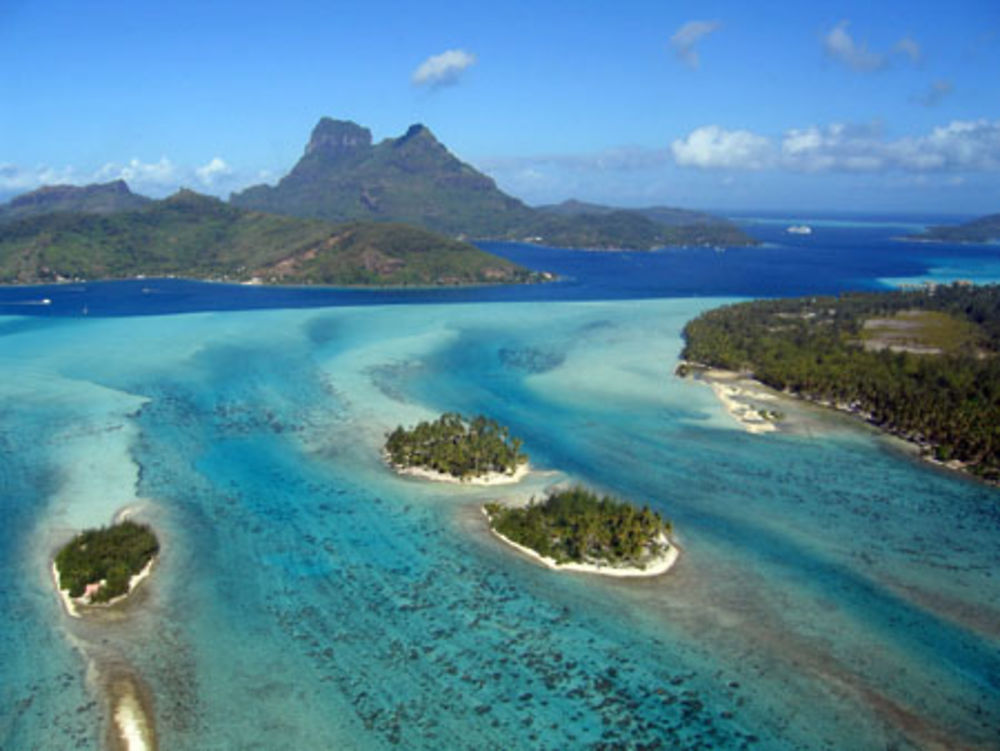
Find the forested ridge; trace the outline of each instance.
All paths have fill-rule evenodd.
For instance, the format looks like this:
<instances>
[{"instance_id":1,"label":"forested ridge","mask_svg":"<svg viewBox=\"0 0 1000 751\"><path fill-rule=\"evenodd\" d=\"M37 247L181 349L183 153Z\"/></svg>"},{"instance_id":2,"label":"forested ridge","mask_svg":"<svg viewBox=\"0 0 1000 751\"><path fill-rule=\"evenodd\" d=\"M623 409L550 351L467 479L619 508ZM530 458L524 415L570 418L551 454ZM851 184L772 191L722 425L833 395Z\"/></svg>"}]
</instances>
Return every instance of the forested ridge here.
<instances>
[{"instance_id":1,"label":"forested ridge","mask_svg":"<svg viewBox=\"0 0 1000 751\"><path fill-rule=\"evenodd\" d=\"M937 459L962 461L968 470L994 482L1000 478L1000 287L955 284L910 291L843 294L840 298L820 297L752 301L711 310L690 321L685 328L683 358L689 362L749 373L764 384L813 400L831 403L864 415L874 424L923 446ZM873 326L900 327L912 321L915 347L882 345L872 334Z\"/></svg>"},{"instance_id":2,"label":"forested ridge","mask_svg":"<svg viewBox=\"0 0 1000 751\"><path fill-rule=\"evenodd\" d=\"M485 508L492 528L505 537L559 563L576 562L598 562L642 565L643 559L660 551L667 545L662 539L671 532L671 524L646 506L640 509L611 496L600 496L582 487L551 492L541 503L534 501L524 507L509 507L496 503L487 504Z\"/></svg>"},{"instance_id":3,"label":"forested ridge","mask_svg":"<svg viewBox=\"0 0 1000 751\"><path fill-rule=\"evenodd\" d=\"M465 479L493 473L512 474L520 463L527 462L527 456L521 452L521 439L510 436L508 427L499 425L496 421L481 415L468 419L457 413L445 413L438 420L431 422L424 421L409 430L399 426L386 438L385 450L392 464L402 468L419 467Z\"/></svg>"}]
</instances>

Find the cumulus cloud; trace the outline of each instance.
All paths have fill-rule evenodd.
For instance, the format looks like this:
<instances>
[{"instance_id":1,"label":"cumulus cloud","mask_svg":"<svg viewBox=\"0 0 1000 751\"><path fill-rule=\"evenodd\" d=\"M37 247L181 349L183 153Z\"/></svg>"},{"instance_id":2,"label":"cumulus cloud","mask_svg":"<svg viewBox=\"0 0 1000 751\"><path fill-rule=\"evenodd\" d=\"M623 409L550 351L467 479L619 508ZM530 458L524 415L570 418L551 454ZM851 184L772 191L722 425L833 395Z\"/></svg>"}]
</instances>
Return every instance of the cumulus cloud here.
<instances>
[{"instance_id":1,"label":"cumulus cloud","mask_svg":"<svg viewBox=\"0 0 1000 751\"><path fill-rule=\"evenodd\" d=\"M882 69L886 64L885 56L869 50L866 44L856 42L848 32L849 21L843 20L827 33L823 39L823 46L828 56L846 65L856 71L867 72Z\"/></svg>"},{"instance_id":2,"label":"cumulus cloud","mask_svg":"<svg viewBox=\"0 0 1000 751\"><path fill-rule=\"evenodd\" d=\"M911 98L911 101L927 107L932 107L936 106L953 91L953 84L947 80L940 79L932 82L927 90Z\"/></svg>"},{"instance_id":3,"label":"cumulus cloud","mask_svg":"<svg viewBox=\"0 0 1000 751\"><path fill-rule=\"evenodd\" d=\"M195 169L195 173L200 181L206 186L211 186L215 183L217 179L230 176L234 173L227 163L221 158L217 156L211 159L208 163Z\"/></svg>"},{"instance_id":4,"label":"cumulus cloud","mask_svg":"<svg viewBox=\"0 0 1000 751\"><path fill-rule=\"evenodd\" d=\"M439 87L456 84L462 73L476 62L476 56L461 49L452 49L428 58L419 65L412 75L413 84L419 86Z\"/></svg>"},{"instance_id":5,"label":"cumulus cloud","mask_svg":"<svg viewBox=\"0 0 1000 751\"><path fill-rule=\"evenodd\" d=\"M670 45L679 59L691 68L698 68L700 64L700 57L696 45L700 40L719 29L721 25L718 21L708 21L696 20L685 23L672 35L669 41Z\"/></svg>"},{"instance_id":6,"label":"cumulus cloud","mask_svg":"<svg viewBox=\"0 0 1000 751\"><path fill-rule=\"evenodd\" d=\"M682 139L675 140L671 145L671 150L677 165L703 168L764 169L773 162L773 146L767 138L745 130L729 130L716 125L708 125L696 129Z\"/></svg>"},{"instance_id":7,"label":"cumulus cloud","mask_svg":"<svg viewBox=\"0 0 1000 751\"><path fill-rule=\"evenodd\" d=\"M102 181L121 179L134 186L144 185L157 187L176 183L178 178L177 171L174 165L167 157L163 156L158 162L146 163L135 157L123 165L112 162L107 163L94 174L95 180Z\"/></svg>"},{"instance_id":8,"label":"cumulus cloud","mask_svg":"<svg viewBox=\"0 0 1000 751\"><path fill-rule=\"evenodd\" d=\"M78 180L75 170L71 167L55 168L45 165L39 165L33 168L25 168L9 163L2 163L0 167L0 191L9 192L15 192L32 190L43 185L73 184Z\"/></svg>"},{"instance_id":9,"label":"cumulus cloud","mask_svg":"<svg viewBox=\"0 0 1000 751\"><path fill-rule=\"evenodd\" d=\"M910 62L917 64L921 62L922 58L922 50L920 44L910 37L904 37L899 40L893 48L893 52L897 53L909 58Z\"/></svg>"},{"instance_id":10,"label":"cumulus cloud","mask_svg":"<svg viewBox=\"0 0 1000 751\"><path fill-rule=\"evenodd\" d=\"M673 142L671 150L678 165L708 169L754 170L775 169L803 172L980 172L1000 170L1000 120L979 119L971 121L953 121L924 135L887 139L878 125L835 124L787 130L779 140L743 130L728 130L716 125L704 126Z\"/></svg>"},{"instance_id":11,"label":"cumulus cloud","mask_svg":"<svg viewBox=\"0 0 1000 751\"><path fill-rule=\"evenodd\" d=\"M221 157L216 156L203 165L194 167L177 165L164 155L157 161L147 162L134 158L124 163L109 162L96 169L82 169L70 166L57 168L44 165L28 168L9 163L0 163L0 193L17 193L30 191L40 187L60 184L79 185L107 182L120 179L126 181L132 190L156 196L165 195L184 185L199 185L203 188L219 190L222 185L231 185L239 176Z\"/></svg>"}]
</instances>

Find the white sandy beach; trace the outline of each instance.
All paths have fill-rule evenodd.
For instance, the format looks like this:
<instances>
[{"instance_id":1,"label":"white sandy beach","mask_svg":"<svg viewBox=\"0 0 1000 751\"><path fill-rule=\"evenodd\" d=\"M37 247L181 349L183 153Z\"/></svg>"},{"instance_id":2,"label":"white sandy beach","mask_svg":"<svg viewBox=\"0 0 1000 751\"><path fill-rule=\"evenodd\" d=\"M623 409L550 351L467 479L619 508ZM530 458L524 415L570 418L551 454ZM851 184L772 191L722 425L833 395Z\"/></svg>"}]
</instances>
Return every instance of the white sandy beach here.
<instances>
[{"instance_id":1,"label":"white sandy beach","mask_svg":"<svg viewBox=\"0 0 1000 751\"><path fill-rule=\"evenodd\" d=\"M74 599L70 597L69 590L60 588L60 574L56 563L52 560L51 569L53 583L58 594L68 615L75 618L81 617L76 607Z\"/></svg>"},{"instance_id":2,"label":"white sandy beach","mask_svg":"<svg viewBox=\"0 0 1000 751\"><path fill-rule=\"evenodd\" d=\"M717 380L710 380L709 385L730 416L734 418L748 432L757 434L762 433L773 432L777 430L774 420L764 417L760 412L760 408L747 399L760 399L762 395L741 386L738 382L728 383Z\"/></svg>"},{"instance_id":3,"label":"white sandy beach","mask_svg":"<svg viewBox=\"0 0 1000 751\"><path fill-rule=\"evenodd\" d=\"M695 380L707 384L712 390L728 415L740 424L747 432L758 434L777 431L780 418L776 417L773 405L780 397L761 384L737 372L705 367L692 363L681 363L688 366Z\"/></svg>"},{"instance_id":4,"label":"white sandy beach","mask_svg":"<svg viewBox=\"0 0 1000 751\"><path fill-rule=\"evenodd\" d=\"M453 475L419 467L400 467L389 462L389 464L396 473L405 476L410 476L437 482L488 487L494 486L514 484L519 482L531 472L530 463L519 464L513 473L506 473L492 472L479 476L466 479L456 477Z\"/></svg>"},{"instance_id":5,"label":"white sandy beach","mask_svg":"<svg viewBox=\"0 0 1000 751\"><path fill-rule=\"evenodd\" d=\"M140 583L149 577L157 556L153 556L147 563L140 572L131 576L127 592L104 603L91 603L86 595L76 598L70 597L69 590L60 588L60 574L56 562L52 562L51 569L54 585L68 615L75 618L82 617L77 606L98 607L108 607L123 601L134 592Z\"/></svg>"},{"instance_id":6,"label":"white sandy beach","mask_svg":"<svg viewBox=\"0 0 1000 751\"><path fill-rule=\"evenodd\" d=\"M592 563L578 563L574 562L561 564L549 557L543 556L531 549L509 539L490 526L491 533L500 540L537 562L552 570L585 573L620 578L634 578L658 576L670 570L679 558L679 549L664 534L657 541L668 546L661 554L649 560L645 568L607 565ZM487 511L483 508L483 513L489 524Z\"/></svg>"}]
</instances>

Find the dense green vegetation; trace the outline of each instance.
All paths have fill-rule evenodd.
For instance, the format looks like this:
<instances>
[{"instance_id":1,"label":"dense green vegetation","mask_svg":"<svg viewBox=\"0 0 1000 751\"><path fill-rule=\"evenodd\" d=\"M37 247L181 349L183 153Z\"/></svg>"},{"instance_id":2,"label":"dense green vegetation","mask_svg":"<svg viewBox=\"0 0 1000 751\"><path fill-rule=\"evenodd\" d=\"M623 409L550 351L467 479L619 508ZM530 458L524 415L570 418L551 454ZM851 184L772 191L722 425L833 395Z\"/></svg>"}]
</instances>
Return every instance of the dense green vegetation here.
<instances>
[{"instance_id":1,"label":"dense green vegetation","mask_svg":"<svg viewBox=\"0 0 1000 751\"><path fill-rule=\"evenodd\" d=\"M352 122L322 118L314 129L302 158L276 186L258 185L231 196L231 204L244 208L333 221L359 220L404 222L455 236L483 239L530 240L563 247L648 249L670 245L747 245L755 242L731 223L705 214L657 207L635 210L623 210L575 202L535 210L499 190L493 180L456 158L423 125L414 125L402 137L373 144L370 131Z\"/></svg>"},{"instance_id":2,"label":"dense green vegetation","mask_svg":"<svg viewBox=\"0 0 1000 751\"><path fill-rule=\"evenodd\" d=\"M574 562L594 562L642 566L645 558L666 548L661 537L670 535L671 524L649 508L638 509L628 503L607 495L602 497L584 488L576 487L571 489L551 492L541 503L533 500L528 506L519 508L509 507L496 503L487 504L485 508L492 527L505 537L559 563Z\"/></svg>"},{"instance_id":3,"label":"dense green vegetation","mask_svg":"<svg viewBox=\"0 0 1000 751\"><path fill-rule=\"evenodd\" d=\"M159 545L155 535L148 526L127 520L111 527L84 531L60 550L55 559L59 572L61 589L68 589L71 597L78 597L84 594L87 585L105 580L105 584L91 597L94 602L104 602L127 592L131 576L139 573L159 550Z\"/></svg>"},{"instance_id":4,"label":"dense green vegetation","mask_svg":"<svg viewBox=\"0 0 1000 751\"><path fill-rule=\"evenodd\" d=\"M519 465L527 461L527 456L521 452L521 439L509 436L509 429L481 415L469 420L456 413L446 413L434 422L421 422L409 431L399 425L387 438L385 449L392 464L402 468L423 468L464 479L472 478L492 473L512 474Z\"/></svg>"},{"instance_id":5,"label":"dense green vegetation","mask_svg":"<svg viewBox=\"0 0 1000 751\"><path fill-rule=\"evenodd\" d=\"M401 138L387 139L373 146L371 132L353 122L323 118L315 127L302 158L276 186L258 185L233 195L230 200L234 206L297 216L339 221L361 220L406 222L451 235L486 236L499 234L509 227L531 219L532 210L519 201L501 192L491 179L454 157L424 126L414 125Z\"/></svg>"},{"instance_id":6,"label":"dense green vegetation","mask_svg":"<svg viewBox=\"0 0 1000 751\"><path fill-rule=\"evenodd\" d=\"M535 275L519 266L469 245L419 228L390 224L356 223L344 225L243 210L190 191L182 191L167 199L150 203L142 209L110 213L54 212L0 224L0 283L32 283L79 279L112 279L138 276L175 276L243 281L256 278L266 282L297 284L327 284L416 285L531 281Z\"/></svg>"},{"instance_id":7,"label":"dense green vegetation","mask_svg":"<svg viewBox=\"0 0 1000 751\"><path fill-rule=\"evenodd\" d=\"M993 481L1000 480L1000 318L1000 286L952 285L915 291L847 294L839 298L822 297L753 301L711 310L688 323L684 331L686 343L682 356L688 361L749 373L767 385L792 392L809 399L843 405L869 418L872 423L921 445L941 460L959 460L975 473Z\"/></svg>"},{"instance_id":8,"label":"dense green vegetation","mask_svg":"<svg viewBox=\"0 0 1000 751\"><path fill-rule=\"evenodd\" d=\"M671 246L743 246L757 243L730 221L706 213L658 206L634 209L622 209L571 200L555 205L539 207L540 214L529 227L532 233L550 245L574 247L647 249Z\"/></svg>"},{"instance_id":9,"label":"dense green vegetation","mask_svg":"<svg viewBox=\"0 0 1000 751\"><path fill-rule=\"evenodd\" d=\"M0 222L10 221L53 212L75 212L105 214L142 208L149 203L151 199L132 193L124 181L119 180L103 184L95 184L81 187L68 185L45 186L15 198L8 203L0 205Z\"/></svg>"},{"instance_id":10,"label":"dense green vegetation","mask_svg":"<svg viewBox=\"0 0 1000 751\"><path fill-rule=\"evenodd\" d=\"M928 241L959 243L984 243L1000 239L1000 213L983 217L958 225L943 225L930 227L922 234L912 236L908 239Z\"/></svg>"},{"instance_id":11,"label":"dense green vegetation","mask_svg":"<svg viewBox=\"0 0 1000 751\"><path fill-rule=\"evenodd\" d=\"M607 212L567 215L542 212L530 222L507 233L510 239L528 238L551 246L599 249L628 249L643 250L673 246L740 246L755 243L734 225L719 223L698 223L687 225L670 225L658 223L633 210L615 210Z\"/></svg>"}]
</instances>

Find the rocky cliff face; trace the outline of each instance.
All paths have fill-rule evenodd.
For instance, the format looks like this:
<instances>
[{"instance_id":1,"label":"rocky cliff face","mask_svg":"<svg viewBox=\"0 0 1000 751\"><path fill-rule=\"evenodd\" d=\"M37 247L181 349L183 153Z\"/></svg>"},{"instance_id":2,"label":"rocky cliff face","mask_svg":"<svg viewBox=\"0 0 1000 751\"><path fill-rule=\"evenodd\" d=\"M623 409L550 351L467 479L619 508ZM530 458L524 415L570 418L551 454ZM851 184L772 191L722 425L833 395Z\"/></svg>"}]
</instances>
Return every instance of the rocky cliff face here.
<instances>
[{"instance_id":1,"label":"rocky cliff face","mask_svg":"<svg viewBox=\"0 0 1000 751\"><path fill-rule=\"evenodd\" d=\"M372 138L370 130L349 121L338 121L324 116L313 130L305 151L305 156L316 154L335 157L347 154L353 154L360 150L365 150L370 148L372 144Z\"/></svg>"},{"instance_id":2,"label":"rocky cliff face","mask_svg":"<svg viewBox=\"0 0 1000 751\"><path fill-rule=\"evenodd\" d=\"M314 128L302 158L276 186L258 185L233 195L230 201L240 207L336 221L363 219L406 222L453 235L498 235L528 220L532 213L523 203L501 192L492 180L452 155L423 124L412 125L403 135L373 144L370 131L352 122L322 118Z\"/></svg>"},{"instance_id":3,"label":"rocky cliff face","mask_svg":"<svg viewBox=\"0 0 1000 751\"><path fill-rule=\"evenodd\" d=\"M577 202L537 211L501 191L492 179L456 157L422 124L412 125L403 135L373 144L370 131L352 122L322 118L314 128L302 158L276 186L258 185L231 196L231 204L243 208L333 221L366 220L401 222L460 237L503 239L525 239L566 247L647 249L667 245L750 245L754 241L728 222L704 214L659 207L632 211Z\"/></svg>"}]
</instances>

